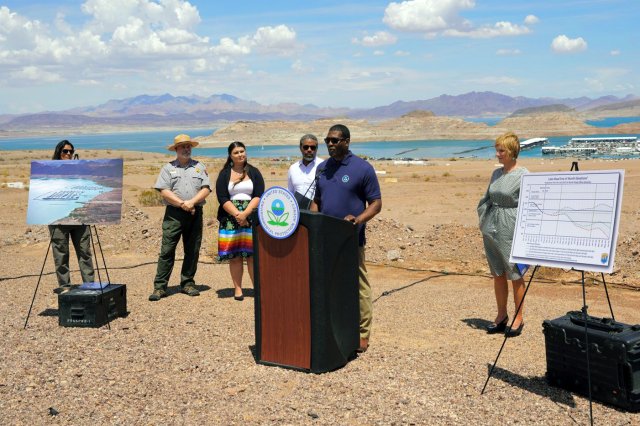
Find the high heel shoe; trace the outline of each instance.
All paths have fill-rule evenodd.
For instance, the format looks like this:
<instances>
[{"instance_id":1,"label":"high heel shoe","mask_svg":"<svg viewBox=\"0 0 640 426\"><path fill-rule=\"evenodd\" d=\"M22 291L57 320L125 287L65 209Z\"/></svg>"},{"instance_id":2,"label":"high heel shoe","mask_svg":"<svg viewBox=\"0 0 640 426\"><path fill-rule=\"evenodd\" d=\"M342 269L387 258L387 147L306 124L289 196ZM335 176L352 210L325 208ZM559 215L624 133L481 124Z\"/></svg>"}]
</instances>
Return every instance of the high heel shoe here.
<instances>
[{"instance_id":1,"label":"high heel shoe","mask_svg":"<svg viewBox=\"0 0 640 426\"><path fill-rule=\"evenodd\" d=\"M505 317L500 323L489 325L487 328L487 334L494 334L504 332L506 329L509 318L510 317L506 316Z\"/></svg>"},{"instance_id":2,"label":"high heel shoe","mask_svg":"<svg viewBox=\"0 0 640 426\"><path fill-rule=\"evenodd\" d=\"M506 337L516 337L520 335L524 326L524 322L520 322L522 323L515 329L510 328L507 330L505 332Z\"/></svg>"}]
</instances>

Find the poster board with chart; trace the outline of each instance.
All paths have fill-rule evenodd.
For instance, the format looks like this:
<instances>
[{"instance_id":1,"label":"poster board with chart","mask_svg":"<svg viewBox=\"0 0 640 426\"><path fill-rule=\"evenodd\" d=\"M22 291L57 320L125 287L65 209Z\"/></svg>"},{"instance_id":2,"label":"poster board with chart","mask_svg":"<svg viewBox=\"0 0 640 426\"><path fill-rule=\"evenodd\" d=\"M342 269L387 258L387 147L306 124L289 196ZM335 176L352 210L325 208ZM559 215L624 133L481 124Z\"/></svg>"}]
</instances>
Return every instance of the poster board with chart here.
<instances>
[{"instance_id":1,"label":"poster board with chart","mask_svg":"<svg viewBox=\"0 0 640 426\"><path fill-rule=\"evenodd\" d=\"M537 173L529 173L522 176L518 209L510 262L598 272L613 272L614 261L623 191L624 170L607 170L605 171Z\"/></svg>"}]
</instances>

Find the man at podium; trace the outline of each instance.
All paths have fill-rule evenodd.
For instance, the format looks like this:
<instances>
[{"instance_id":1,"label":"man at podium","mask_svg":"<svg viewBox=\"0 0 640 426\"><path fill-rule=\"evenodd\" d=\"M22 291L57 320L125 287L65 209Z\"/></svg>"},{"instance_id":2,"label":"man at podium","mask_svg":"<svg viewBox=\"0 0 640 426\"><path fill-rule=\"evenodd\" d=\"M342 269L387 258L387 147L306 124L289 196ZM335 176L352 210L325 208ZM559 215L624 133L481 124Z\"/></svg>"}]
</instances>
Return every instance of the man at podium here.
<instances>
[{"instance_id":1,"label":"man at podium","mask_svg":"<svg viewBox=\"0 0 640 426\"><path fill-rule=\"evenodd\" d=\"M360 316L360 338L359 351L364 352L368 349L372 318L372 309L371 288L368 278L365 262L365 223L381 211L382 204L380 186L373 166L365 160L356 156L349 150L350 132L348 128L341 124L336 124L329 129L327 136L324 140L327 146L330 157L323 165L323 171L319 175L314 200L311 206L311 211L319 211L330 216L341 218L351 222L358 227L359 239L359 294Z\"/></svg>"}]
</instances>

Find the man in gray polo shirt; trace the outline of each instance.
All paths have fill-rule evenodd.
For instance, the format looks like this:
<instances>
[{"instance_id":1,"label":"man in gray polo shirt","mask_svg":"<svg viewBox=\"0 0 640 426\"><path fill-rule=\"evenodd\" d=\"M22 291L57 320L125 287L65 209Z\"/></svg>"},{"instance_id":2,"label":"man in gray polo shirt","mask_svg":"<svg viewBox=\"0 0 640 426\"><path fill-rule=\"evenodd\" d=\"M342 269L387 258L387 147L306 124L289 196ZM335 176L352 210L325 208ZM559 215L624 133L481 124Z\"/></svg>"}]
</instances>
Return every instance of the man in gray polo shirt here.
<instances>
[{"instance_id":1,"label":"man in gray polo shirt","mask_svg":"<svg viewBox=\"0 0 640 426\"><path fill-rule=\"evenodd\" d=\"M163 232L162 244L158 261L153 293L149 297L149 301L157 301L166 296L167 285L174 266L176 246L182 236L183 241L184 253L180 284L182 292L190 296L198 296L199 292L195 285L194 277L196 272L202 238L203 221L202 207L205 203L205 199L211 191L209 179L205 165L191 158L191 148L197 146L199 142L194 141L187 135L182 134L174 137L174 143L167 148L176 152L177 156L176 160L164 165L156 182L155 189L159 191L166 207L162 228Z\"/></svg>"}]
</instances>

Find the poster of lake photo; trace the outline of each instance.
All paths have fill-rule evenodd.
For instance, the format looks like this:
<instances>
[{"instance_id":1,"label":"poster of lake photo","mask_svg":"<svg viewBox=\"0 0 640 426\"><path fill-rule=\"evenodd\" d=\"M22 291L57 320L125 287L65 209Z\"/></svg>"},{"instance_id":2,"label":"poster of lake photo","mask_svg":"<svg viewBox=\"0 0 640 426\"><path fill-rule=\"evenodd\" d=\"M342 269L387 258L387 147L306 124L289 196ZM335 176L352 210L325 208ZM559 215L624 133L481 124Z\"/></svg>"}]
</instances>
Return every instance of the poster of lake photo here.
<instances>
[{"instance_id":1,"label":"poster of lake photo","mask_svg":"<svg viewBox=\"0 0 640 426\"><path fill-rule=\"evenodd\" d=\"M96 159L94 160L54 160L32 161L31 168L27 217L27 224L42 225L118 224L121 218L123 173L123 159Z\"/></svg>"}]
</instances>

